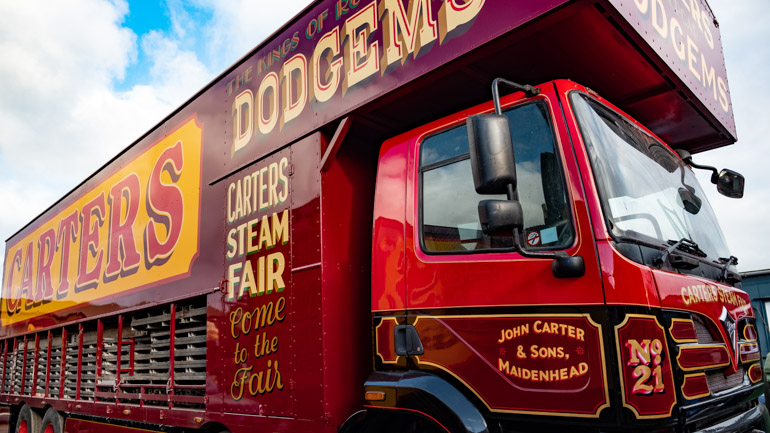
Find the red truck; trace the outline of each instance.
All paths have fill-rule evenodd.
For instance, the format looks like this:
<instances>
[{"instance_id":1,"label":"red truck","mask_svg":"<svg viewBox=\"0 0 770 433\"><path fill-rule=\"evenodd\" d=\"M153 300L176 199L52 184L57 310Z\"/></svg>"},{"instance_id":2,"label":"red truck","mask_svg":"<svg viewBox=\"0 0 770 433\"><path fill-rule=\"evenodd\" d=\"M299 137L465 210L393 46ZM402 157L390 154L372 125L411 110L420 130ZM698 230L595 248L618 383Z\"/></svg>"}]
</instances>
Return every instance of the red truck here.
<instances>
[{"instance_id":1,"label":"red truck","mask_svg":"<svg viewBox=\"0 0 770 433\"><path fill-rule=\"evenodd\" d=\"M734 142L736 136L717 22L704 0L318 0L7 241L0 312L0 402L11 409L11 424L18 432L340 432L687 431L751 431L764 428L767 418L754 313L712 210L690 168L713 170L712 180L726 196L741 197L744 178L735 172L700 166L692 154Z\"/></svg>"}]
</instances>

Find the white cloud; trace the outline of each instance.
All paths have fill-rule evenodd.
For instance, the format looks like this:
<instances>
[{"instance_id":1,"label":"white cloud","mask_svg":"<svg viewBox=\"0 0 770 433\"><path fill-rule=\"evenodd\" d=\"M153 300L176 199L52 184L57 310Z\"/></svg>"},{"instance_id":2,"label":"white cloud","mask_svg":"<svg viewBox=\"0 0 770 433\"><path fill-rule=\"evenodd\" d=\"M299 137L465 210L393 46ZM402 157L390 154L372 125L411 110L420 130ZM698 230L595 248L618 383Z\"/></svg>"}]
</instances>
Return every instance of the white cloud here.
<instances>
[{"instance_id":1,"label":"white cloud","mask_svg":"<svg viewBox=\"0 0 770 433\"><path fill-rule=\"evenodd\" d=\"M122 26L130 6L123 0L71 0L66 2L50 2L44 8L33 2L0 2L0 137L0 237L2 242L140 136L298 11L306 0L284 1L276 5L250 1L168 0L171 29L158 29L138 38L134 32ZM140 49L151 62L149 77L126 91L115 91L115 83L123 79L127 69L137 58ZM201 16L210 18L210 22L200 23Z\"/></svg>"},{"instance_id":2,"label":"white cloud","mask_svg":"<svg viewBox=\"0 0 770 433\"><path fill-rule=\"evenodd\" d=\"M220 68L226 67L233 63L243 56L303 9L309 2L305 0L284 0L277 2L264 2L249 0L189 0L194 4L203 9L211 10L213 15L209 26L202 30L210 42L207 46L206 53L210 64Z\"/></svg>"},{"instance_id":3,"label":"white cloud","mask_svg":"<svg viewBox=\"0 0 770 433\"><path fill-rule=\"evenodd\" d=\"M0 95L0 237L4 240L127 146L205 84L214 75L190 52L182 50L174 38L155 32L142 40L142 47L153 61L150 85L136 86L124 92L114 91L114 82L123 78L127 68L137 55L137 35L121 26L128 9L124 1L78 0L50 3L44 9L32 3L0 2L0 82L3 88Z\"/></svg>"}]
</instances>

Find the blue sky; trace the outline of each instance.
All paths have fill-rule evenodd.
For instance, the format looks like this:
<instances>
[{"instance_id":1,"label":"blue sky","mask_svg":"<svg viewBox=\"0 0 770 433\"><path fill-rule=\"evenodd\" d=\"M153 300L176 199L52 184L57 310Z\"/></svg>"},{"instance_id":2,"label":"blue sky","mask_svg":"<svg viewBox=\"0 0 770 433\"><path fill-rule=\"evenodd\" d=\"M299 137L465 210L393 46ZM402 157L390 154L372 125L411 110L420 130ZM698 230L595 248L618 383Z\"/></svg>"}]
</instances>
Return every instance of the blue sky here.
<instances>
[{"instance_id":1,"label":"blue sky","mask_svg":"<svg viewBox=\"0 0 770 433\"><path fill-rule=\"evenodd\" d=\"M276 2L245 0L169 0L160 2L112 0L69 0L65 2L50 2L44 9L32 2L0 2L0 185L0 240L5 240L165 116L303 8L309 0L283 0ZM764 71L770 70L770 0L710 0L710 5L719 21L739 139L737 145L697 155L697 162L735 169L747 176L746 198L734 201L717 195L704 175L698 175L720 220L732 252L740 258L740 271L770 268L770 260L764 255L770 235L770 174L764 163L770 153L770 122L766 122L766 106L770 98Z\"/></svg>"},{"instance_id":2,"label":"blue sky","mask_svg":"<svg viewBox=\"0 0 770 433\"><path fill-rule=\"evenodd\" d=\"M129 28L140 37L152 31L168 31L171 25L170 13L167 7L163 4L159 2L149 1L133 1L129 3L129 11L122 26ZM150 80L149 76L149 72L153 63L151 59L143 50L139 50L135 62L129 65L126 70L126 76L124 80L116 81L116 90L123 91L127 90L137 84L148 84Z\"/></svg>"}]
</instances>

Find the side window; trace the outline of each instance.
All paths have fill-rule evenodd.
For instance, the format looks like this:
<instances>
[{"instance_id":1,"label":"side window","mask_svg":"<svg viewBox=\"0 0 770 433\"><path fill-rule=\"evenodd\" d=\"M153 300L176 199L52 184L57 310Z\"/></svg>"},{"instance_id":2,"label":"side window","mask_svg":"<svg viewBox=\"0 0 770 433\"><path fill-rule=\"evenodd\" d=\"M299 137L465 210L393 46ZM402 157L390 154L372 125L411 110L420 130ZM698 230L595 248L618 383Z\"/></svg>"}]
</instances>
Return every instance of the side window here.
<instances>
[{"instance_id":1,"label":"side window","mask_svg":"<svg viewBox=\"0 0 770 433\"><path fill-rule=\"evenodd\" d=\"M491 237L484 235L479 224L477 206L480 200L492 198L506 198L477 194L474 189L467 138L467 128L463 125L428 137L422 143L420 152L421 234L423 249L428 252L452 252L512 248L511 237ZM529 248L543 247L549 249L565 248L572 243L573 233L563 174L555 148L555 141L545 103L537 102L517 106L505 112L509 119L515 154L518 184L516 192L523 209L524 221L523 245Z\"/></svg>"}]
</instances>

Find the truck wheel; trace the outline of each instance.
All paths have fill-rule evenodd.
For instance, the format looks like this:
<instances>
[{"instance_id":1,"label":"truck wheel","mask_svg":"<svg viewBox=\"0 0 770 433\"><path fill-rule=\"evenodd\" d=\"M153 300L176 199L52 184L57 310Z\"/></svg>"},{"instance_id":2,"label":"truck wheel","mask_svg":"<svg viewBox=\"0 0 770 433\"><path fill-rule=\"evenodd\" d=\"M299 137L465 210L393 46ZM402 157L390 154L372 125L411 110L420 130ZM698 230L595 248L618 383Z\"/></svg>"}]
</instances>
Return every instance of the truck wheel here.
<instances>
[{"instance_id":1,"label":"truck wheel","mask_svg":"<svg viewBox=\"0 0 770 433\"><path fill-rule=\"evenodd\" d=\"M64 421L62 416L53 408L49 408L43 417L41 426L38 431L41 433L63 433L64 429Z\"/></svg>"},{"instance_id":2,"label":"truck wheel","mask_svg":"<svg viewBox=\"0 0 770 433\"><path fill-rule=\"evenodd\" d=\"M40 432L41 419L39 415L27 405L24 405L19 412L15 432L18 433L36 433Z\"/></svg>"}]
</instances>

